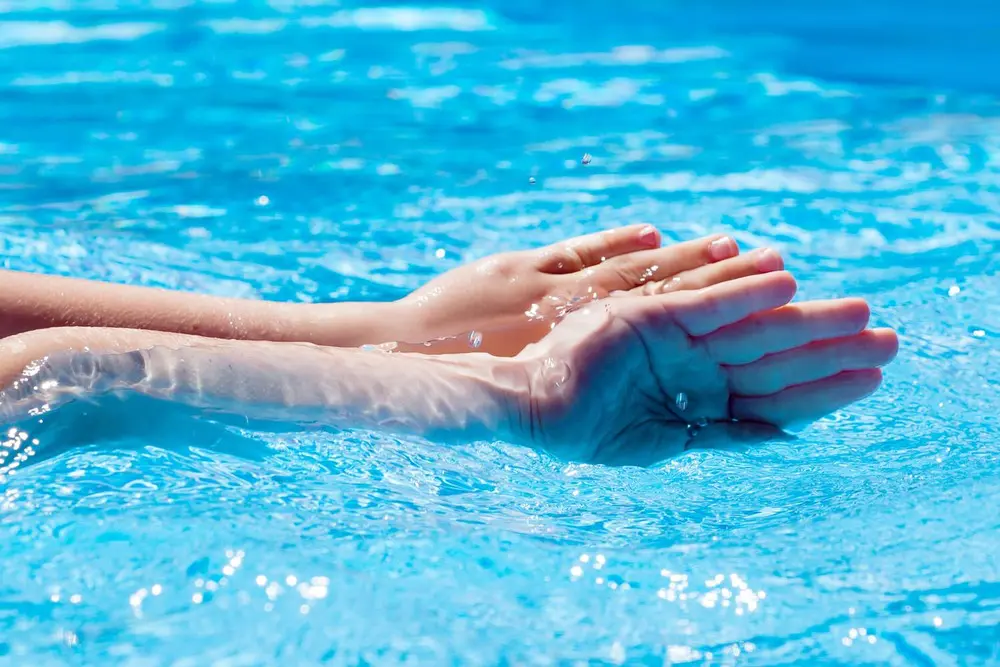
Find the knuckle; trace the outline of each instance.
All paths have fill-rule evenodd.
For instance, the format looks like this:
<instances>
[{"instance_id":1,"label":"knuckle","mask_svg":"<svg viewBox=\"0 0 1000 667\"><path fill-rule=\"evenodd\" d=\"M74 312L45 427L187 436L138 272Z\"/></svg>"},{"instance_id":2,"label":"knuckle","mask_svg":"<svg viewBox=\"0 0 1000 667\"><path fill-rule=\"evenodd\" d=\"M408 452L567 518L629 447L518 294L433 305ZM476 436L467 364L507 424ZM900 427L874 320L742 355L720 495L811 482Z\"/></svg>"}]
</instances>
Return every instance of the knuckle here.
<instances>
[{"instance_id":1,"label":"knuckle","mask_svg":"<svg viewBox=\"0 0 1000 667\"><path fill-rule=\"evenodd\" d=\"M516 253L505 253L489 258L482 266L484 271L490 275L498 278L508 280L515 277L522 272L520 270L521 260Z\"/></svg>"},{"instance_id":2,"label":"knuckle","mask_svg":"<svg viewBox=\"0 0 1000 667\"><path fill-rule=\"evenodd\" d=\"M634 268L622 262L608 262L607 269L618 284L626 286L630 288L641 285L643 281L641 281L639 276Z\"/></svg>"},{"instance_id":3,"label":"knuckle","mask_svg":"<svg viewBox=\"0 0 1000 667\"><path fill-rule=\"evenodd\" d=\"M577 272L584 267L584 262L579 252L573 247L568 245L545 248L542 252L538 267L543 272L556 274Z\"/></svg>"}]
</instances>

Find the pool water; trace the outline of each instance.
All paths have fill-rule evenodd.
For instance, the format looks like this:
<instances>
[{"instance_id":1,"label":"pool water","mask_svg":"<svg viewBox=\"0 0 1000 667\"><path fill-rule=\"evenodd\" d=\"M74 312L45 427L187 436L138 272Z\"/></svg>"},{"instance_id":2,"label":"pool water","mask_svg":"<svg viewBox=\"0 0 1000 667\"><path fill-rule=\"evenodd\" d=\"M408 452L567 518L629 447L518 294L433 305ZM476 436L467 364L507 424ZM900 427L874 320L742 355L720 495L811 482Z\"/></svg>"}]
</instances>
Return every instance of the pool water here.
<instances>
[{"instance_id":1,"label":"pool water","mask_svg":"<svg viewBox=\"0 0 1000 667\"><path fill-rule=\"evenodd\" d=\"M292 665L799 664L971 665L1000 663L1000 278L1000 86L990 58L1000 58L997 9L970 1L931 3L849 3L830 20L830 2L788 13L778 1L739 11L729 1L586 3L494 2L382 6L300 0L0 0L0 245L4 267L227 295L306 301L397 298L444 270L493 252L537 245L592 230L641 221L655 222L670 240L730 230L745 248L768 244L782 250L806 297L862 295L872 302L875 323L899 328L902 349L880 393L802 432L798 441L733 452L693 452L649 469L572 466L502 442L449 448L379 434L235 433L220 440L179 421L167 434L69 447L42 441L39 455L0 484L0 665Z\"/></svg>"}]
</instances>

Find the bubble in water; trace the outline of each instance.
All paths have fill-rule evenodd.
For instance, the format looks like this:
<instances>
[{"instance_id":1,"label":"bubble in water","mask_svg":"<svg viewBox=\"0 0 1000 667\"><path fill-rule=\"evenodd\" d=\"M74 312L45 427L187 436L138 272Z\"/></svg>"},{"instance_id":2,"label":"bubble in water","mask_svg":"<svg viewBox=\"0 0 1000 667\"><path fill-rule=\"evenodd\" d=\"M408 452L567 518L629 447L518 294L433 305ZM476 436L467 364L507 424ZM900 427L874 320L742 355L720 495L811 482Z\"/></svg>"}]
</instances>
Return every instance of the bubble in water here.
<instances>
[{"instance_id":1,"label":"bubble in water","mask_svg":"<svg viewBox=\"0 0 1000 667\"><path fill-rule=\"evenodd\" d=\"M534 177L530 177L529 180L529 184L533 185L536 184L536 178Z\"/></svg>"},{"instance_id":2,"label":"bubble in water","mask_svg":"<svg viewBox=\"0 0 1000 667\"><path fill-rule=\"evenodd\" d=\"M687 410L688 402L688 398L687 394L683 392L679 392L675 398L675 404L677 408L681 411Z\"/></svg>"},{"instance_id":3,"label":"bubble in water","mask_svg":"<svg viewBox=\"0 0 1000 667\"><path fill-rule=\"evenodd\" d=\"M585 153L582 158L582 164L587 165L591 163L592 159L593 159L591 154L587 153Z\"/></svg>"},{"instance_id":4,"label":"bubble in water","mask_svg":"<svg viewBox=\"0 0 1000 667\"><path fill-rule=\"evenodd\" d=\"M472 331L469 335L469 344L473 349L477 349L481 347L482 341L482 334L476 331Z\"/></svg>"}]
</instances>

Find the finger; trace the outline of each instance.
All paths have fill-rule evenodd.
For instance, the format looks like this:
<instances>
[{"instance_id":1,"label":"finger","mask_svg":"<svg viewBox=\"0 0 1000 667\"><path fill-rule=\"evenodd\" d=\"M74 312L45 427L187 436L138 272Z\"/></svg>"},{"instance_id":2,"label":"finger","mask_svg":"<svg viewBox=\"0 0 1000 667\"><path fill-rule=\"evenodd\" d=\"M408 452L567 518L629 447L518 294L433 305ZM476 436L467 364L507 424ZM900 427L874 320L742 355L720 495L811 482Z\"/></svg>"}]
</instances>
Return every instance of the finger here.
<instances>
[{"instance_id":1,"label":"finger","mask_svg":"<svg viewBox=\"0 0 1000 667\"><path fill-rule=\"evenodd\" d=\"M695 240L669 245L665 247L637 252L632 252L610 259L599 266L596 275L597 283L607 291L630 290L644 284L662 281L683 272L739 255L738 244L729 236L714 235Z\"/></svg>"},{"instance_id":2,"label":"finger","mask_svg":"<svg viewBox=\"0 0 1000 667\"><path fill-rule=\"evenodd\" d=\"M659 247L661 240L659 231L650 225L633 225L577 237L541 248L537 252L539 258L537 268L544 273L559 274L571 273L599 264L605 260L625 254Z\"/></svg>"},{"instance_id":3,"label":"finger","mask_svg":"<svg viewBox=\"0 0 1000 667\"><path fill-rule=\"evenodd\" d=\"M632 294L652 295L672 292L702 289L716 284L748 276L783 270L783 261L779 253L771 249L761 249L742 255L682 272L668 279L654 282L650 282L632 290Z\"/></svg>"},{"instance_id":4,"label":"finger","mask_svg":"<svg viewBox=\"0 0 1000 667\"><path fill-rule=\"evenodd\" d=\"M763 422L779 426L786 426L814 421L862 399L873 393L881 385L882 374L879 368L844 372L818 381L791 387L770 395L757 397L734 396L731 400L731 414L735 419Z\"/></svg>"},{"instance_id":5,"label":"finger","mask_svg":"<svg viewBox=\"0 0 1000 667\"><path fill-rule=\"evenodd\" d=\"M741 278L694 291L671 293L658 297L674 319L691 336L704 336L725 326L738 322L755 313L783 306L791 300L796 290L796 282L789 272L779 271ZM638 304L646 299L637 299Z\"/></svg>"},{"instance_id":6,"label":"finger","mask_svg":"<svg viewBox=\"0 0 1000 667\"><path fill-rule=\"evenodd\" d=\"M862 331L867 325L871 313L867 304L863 299L846 299L815 301L790 305L767 312L758 313L718 331L703 339L702 343L713 359L720 363L729 365L748 364L767 355L802 346L815 341L851 335Z\"/></svg>"},{"instance_id":7,"label":"finger","mask_svg":"<svg viewBox=\"0 0 1000 667\"><path fill-rule=\"evenodd\" d=\"M892 329L872 329L850 336L816 342L802 347L767 356L750 364L727 367L730 389L733 394L745 396L765 396L776 393L792 386L809 383L847 371L870 369L886 365L894 359L898 351L898 337Z\"/></svg>"}]
</instances>

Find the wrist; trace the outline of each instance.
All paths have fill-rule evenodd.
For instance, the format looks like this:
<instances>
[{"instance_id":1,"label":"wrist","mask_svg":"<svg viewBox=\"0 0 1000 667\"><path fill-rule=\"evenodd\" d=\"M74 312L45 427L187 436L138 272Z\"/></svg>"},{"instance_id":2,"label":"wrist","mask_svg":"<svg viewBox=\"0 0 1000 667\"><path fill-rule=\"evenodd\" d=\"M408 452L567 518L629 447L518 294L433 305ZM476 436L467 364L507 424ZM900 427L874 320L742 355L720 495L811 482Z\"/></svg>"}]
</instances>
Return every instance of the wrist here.
<instances>
[{"instance_id":1,"label":"wrist","mask_svg":"<svg viewBox=\"0 0 1000 667\"><path fill-rule=\"evenodd\" d=\"M411 312L399 302L345 302L295 305L295 315L290 318L295 329L300 333L299 340L327 346L350 348L400 341L400 335L410 322Z\"/></svg>"},{"instance_id":2,"label":"wrist","mask_svg":"<svg viewBox=\"0 0 1000 667\"><path fill-rule=\"evenodd\" d=\"M410 359L424 369L426 375L440 378L444 385L454 388L453 399L472 409L465 414L475 418L460 425L458 439L462 441L500 441L533 447L530 424L530 365L521 359L499 357L478 353L468 353L434 356L421 353L396 353L392 356ZM463 410L459 408L454 413L462 414Z\"/></svg>"}]
</instances>

